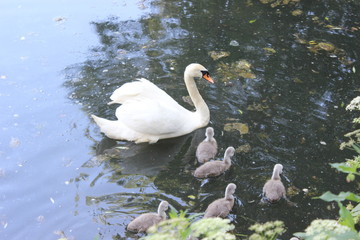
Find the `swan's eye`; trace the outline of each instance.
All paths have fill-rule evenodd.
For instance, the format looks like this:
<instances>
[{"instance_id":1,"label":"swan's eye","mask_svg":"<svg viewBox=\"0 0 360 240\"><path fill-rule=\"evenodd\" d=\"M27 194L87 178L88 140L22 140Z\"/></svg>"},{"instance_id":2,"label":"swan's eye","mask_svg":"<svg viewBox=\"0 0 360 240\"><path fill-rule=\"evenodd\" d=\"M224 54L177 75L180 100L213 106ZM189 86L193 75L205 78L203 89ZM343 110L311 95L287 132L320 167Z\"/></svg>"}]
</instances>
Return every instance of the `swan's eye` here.
<instances>
[{"instance_id":1,"label":"swan's eye","mask_svg":"<svg viewBox=\"0 0 360 240\"><path fill-rule=\"evenodd\" d=\"M208 71L201 71L202 73L202 78L203 78L208 81L212 83L214 83L213 79L211 78Z\"/></svg>"},{"instance_id":2,"label":"swan's eye","mask_svg":"<svg viewBox=\"0 0 360 240\"><path fill-rule=\"evenodd\" d=\"M201 71L202 73L203 78L205 75L205 77L209 77L209 72L207 71Z\"/></svg>"}]
</instances>

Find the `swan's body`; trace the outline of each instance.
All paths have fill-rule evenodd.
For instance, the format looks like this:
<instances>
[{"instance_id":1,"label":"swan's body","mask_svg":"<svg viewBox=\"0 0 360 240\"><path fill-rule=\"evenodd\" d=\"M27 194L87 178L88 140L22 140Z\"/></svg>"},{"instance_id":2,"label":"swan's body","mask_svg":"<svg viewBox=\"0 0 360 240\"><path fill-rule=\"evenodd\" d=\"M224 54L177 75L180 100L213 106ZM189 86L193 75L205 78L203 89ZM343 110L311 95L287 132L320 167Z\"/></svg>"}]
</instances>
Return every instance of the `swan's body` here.
<instances>
[{"instance_id":1,"label":"swan's body","mask_svg":"<svg viewBox=\"0 0 360 240\"><path fill-rule=\"evenodd\" d=\"M206 138L198 145L196 152L196 156L198 160L199 163L204 163L215 157L217 152L217 142L215 138L214 137L214 130L212 127L208 127L205 134Z\"/></svg>"},{"instance_id":2,"label":"swan's body","mask_svg":"<svg viewBox=\"0 0 360 240\"><path fill-rule=\"evenodd\" d=\"M272 178L266 182L263 188L263 194L266 200L272 203L279 201L282 197L286 199L286 191L284 186L282 182L281 181L280 175L282 172L283 166L280 164L276 164L274 167L273 171Z\"/></svg>"},{"instance_id":3,"label":"swan's body","mask_svg":"<svg viewBox=\"0 0 360 240\"><path fill-rule=\"evenodd\" d=\"M234 154L236 150L232 147L228 147L225 152L223 160L219 160L207 162L196 169L194 173L194 176L198 178L203 178L219 176L220 175L229 169L231 165L231 158Z\"/></svg>"},{"instance_id":4,"label":"swan's body","mask_svg":"<svg viewBox=\"0 0 360 240\"><path fill-rule=\"evenodd\" d=\"M134 82L124 84L120 88L116 89L110 98L112 100L109 104L117 103L122 104L116 111L116 116L118 120L114 121L109 120L92 115L93 118L104 134L112 139L134 141L137 143L144 142L155 143L160 139L170 138L184 135L207 125L210 119L210 112L205 102L201 96L195 84L194 78L201 77L213 83L206 68L199 64L194 63L187 66L184 73L184 80L187 89L196 109L196 112L189 111L180 105L164 91L146 79L140 79Z\"/></svg>"},{"instance_id":5,"label":"swan's body","mask_svg":"<svg viewBox=\"0 0 360 240\"><path fill-rule=\"evenodd\" d=\"M234 205L234 198L233 194L235 193L236 185L232 183L230 183L226 188L225 194L225 198L218 199L211 203L207 208L205 212L204 218L219 217L225 218L230 212L232 209Z\"/></svg>"},{"instance_id":6,"label":"swan's body","mask_svg":"<svg viewBox=\"0 0 360 240\"><path fill-rule=\"evenodd\" d=\"M134 232L146 232L148 228L164 220L166 220L166 215L165 211L167 210L169 205L167 201L162 201L159 205L157 213L146 213L139 216L129 223L127 227L127 230Z\"/></svg>"}]
</instances>

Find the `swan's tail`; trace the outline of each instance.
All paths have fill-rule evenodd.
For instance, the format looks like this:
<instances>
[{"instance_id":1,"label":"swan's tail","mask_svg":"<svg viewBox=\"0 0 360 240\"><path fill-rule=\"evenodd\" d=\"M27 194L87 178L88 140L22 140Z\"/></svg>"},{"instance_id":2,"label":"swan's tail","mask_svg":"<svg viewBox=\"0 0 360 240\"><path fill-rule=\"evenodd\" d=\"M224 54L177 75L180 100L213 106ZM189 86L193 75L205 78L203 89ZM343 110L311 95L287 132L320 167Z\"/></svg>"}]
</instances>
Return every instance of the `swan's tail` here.
<instances>
[{"instance_id":1,"label":"swan's tail","mask_svg":"<svg viewBox=\"0 0 360 240\"><path fill-rule=\"evenodd\" d=\"M96 115L91 115L91 116L99 127L100 127L101 132L102 132L108 137L112 139L119 140L135 141L136 143L145 142L153 143L157 142L159 138L157 137L151 137L140 135L136 132L130 129L121 122L122 121L116 120L116 121L104 119L104 118L97 117Z\"/></svg>"},{"instance_id":2,"label":"swan's tail","mask_svg":"<svg viewBox=\"0 0 360 240\"><path fill-rule=\"evenodd\" d=\"M120 140L124 139L121 136L121 131L119 128L119 122L105 119L92 114L91 116L94 120L96 124L100 127L101 132L102 132L108 137L112 139Z\"/></svg>"}]
</instances>

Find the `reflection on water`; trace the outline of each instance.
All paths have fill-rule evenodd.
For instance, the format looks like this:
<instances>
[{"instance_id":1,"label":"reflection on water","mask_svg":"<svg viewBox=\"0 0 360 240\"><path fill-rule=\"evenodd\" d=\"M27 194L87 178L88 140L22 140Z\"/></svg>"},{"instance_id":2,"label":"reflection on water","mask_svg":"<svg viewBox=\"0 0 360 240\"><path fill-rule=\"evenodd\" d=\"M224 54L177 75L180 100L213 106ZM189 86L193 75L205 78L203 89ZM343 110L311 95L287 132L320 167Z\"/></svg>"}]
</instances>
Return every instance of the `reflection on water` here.
<instances>
[{"instance_id":1,"label":"reflection on water","mask_svg":"<svg viewBox=\"0 0 360 240\"><path fill-rule=\"evenodd\" d=\"M87 113L114 119L115 106L107 106L110 94L122 84L139 77L146 77L165 90L183 105L191 109L181 98L187 94L182 79L183 71L186 65L192 62L199 62L208 68L217 82L214 86L199 85L200 91L211 111L211 122L220 148L219 157L223 156L224 149L231 145L236 148L246 144L251 147L251 152L238 152L235 156L230 171L215 179L199 180L191 176L195 168L195 147L204 137L204 128L186 136L162 141L153 145L116 142L103 138L98 129L90 133L99 141L97 152L91 160L83 165L83 169L91 169L91 186L95 187L115 183L119 189L111 194L96 192L86 197L88 206L94 208L96 219L117 229L116 233L123 237L127 235L125 228L134 216L147 211L154 211L160 200L166 200L177 209L189 209L189 213L202 212L211 201L222 196L224 187L230 182L236 183L238 188L235 194L238 203L230 216L236 226L236 233L248 233L248 227L255 221L283 220L288 229L285 237L290 237L291 233L303 230L314 218L334 218L338 212L326 208L326 203L311 199L326 190L337 192L349 188L338 174L328 166L329 162L343 161L345 153L338 151L341 136L350 128L342 106L355 96L354 88L357 77L352 68L357 55L354 39L359 35L357 12L360 6L354 1L325 1L315 4L310 1L302 1L285 6L272 7L254 0L245 2L239 1L217 1L210 3L203 1L151 1L152 13L140 20L122 21L114 17L92 23L100 39L101 45L93 49L89 58L86 62L71 66L65 71L67 79L65 85L69 90L71 99L81 103ZM289 197L299 207L291 207L282 203L270 206L258 205L262 186L271 175L274 163L284 164L284 180L286 187L293 190ZM242 59L246 59L252 71L248 78L233 73L234 67L223 69ZM249 128L249 134L242 134L238 131L224 131L224 125L231 122L245 123ZM329 41L341 51L336 52L310 48L310 41L319 42ZM209 51L228 51L229 55L214 61L208 56ZM299 16L291 13L298 9L302 11ZM107 236L107 230L103 230L102 235Z\"/></svg>"}]
</instances>

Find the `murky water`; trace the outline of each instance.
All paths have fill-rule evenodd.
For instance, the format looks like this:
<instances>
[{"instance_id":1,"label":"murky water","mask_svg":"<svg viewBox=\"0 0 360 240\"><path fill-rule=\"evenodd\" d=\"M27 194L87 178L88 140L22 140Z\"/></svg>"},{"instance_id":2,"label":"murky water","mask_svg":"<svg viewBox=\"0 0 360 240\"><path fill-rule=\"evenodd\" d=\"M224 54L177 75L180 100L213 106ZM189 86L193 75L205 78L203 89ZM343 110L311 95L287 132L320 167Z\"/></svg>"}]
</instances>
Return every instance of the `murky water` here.
<instances>
[{"instance_id":1,"label":"murky water","mask_svg":"<svg viewBox=\"0 0 360 240\"><path fill-rule=\"evenodd\" d=\"M312 198L328 190L335 192L356 189L353 185L346 183L344 177L329 167L328 163L341 161L352 153L338 150L343 134L351 130L351 115L344 110L344 105L358 94L359 16L360 5L354 1L303 1L275 7L255 1L110 1L98 3L59 1L54 3L38 0L31 3L20 1L5 1L0 4L4 10L0 18L3 55L0 61L0 109L3 113L1 118L0 151L1 162L0 169L0 239L57 239L64 235L70 239L131 239L137 237L124 231L126 226L134 216L147 211L155 211L160 200L166 200L177 209L188 209L190 213L202 212L211 201L222 196L227 182L237 183L236 204L230 216L236 227L236 233L249 234L248 227L256 221L263 222L278 219L284 221L288 230L281 239L288 239L294 231L302 231L314 218L335 218L338 210L332 205ZM204 128L185 136L161 141L154 145L117 142L104 138L90 118L91 114L113 119L116 106L106 105L112 92L122 84L139 77L147 77L189 109L193 108L181 98L187 95L182 78L184 69L190 62L198 62L207 67L216 81L215 85L199 82L198 87L211 112L211 122L220 148L219 158L230 144L238 149L229 172L217 178L199 181L193 177L195 149L204 136ZM287 188L293 189L289 199L299 205L295 208L282 203L271 206L258 205L263 184L270 177L274 163L284 164L283 180ZM242 123L248 126L250 132L225 131L224 127L230 123ZM214 60L208 53L226 51L229 56ZM299 17L292 11L301 9Z\"/></svg>"}]
</instances>

